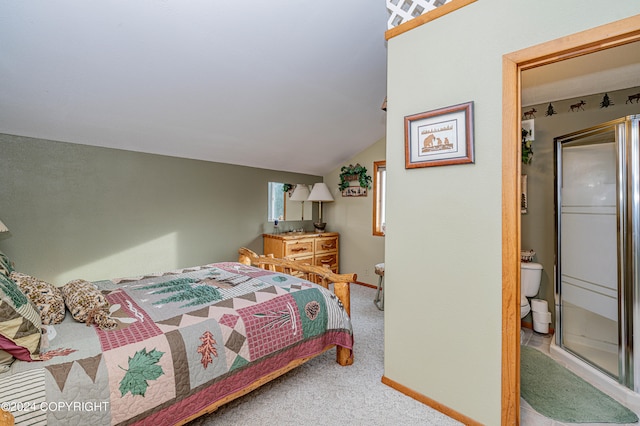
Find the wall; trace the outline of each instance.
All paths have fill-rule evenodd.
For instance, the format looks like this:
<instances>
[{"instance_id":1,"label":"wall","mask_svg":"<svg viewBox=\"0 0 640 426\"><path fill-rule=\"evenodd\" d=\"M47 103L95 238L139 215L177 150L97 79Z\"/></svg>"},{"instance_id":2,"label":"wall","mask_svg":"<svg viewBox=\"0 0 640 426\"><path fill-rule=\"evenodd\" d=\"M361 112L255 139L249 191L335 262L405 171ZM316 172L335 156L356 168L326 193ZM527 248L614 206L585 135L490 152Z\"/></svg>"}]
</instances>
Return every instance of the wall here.
<instances>
[{"instance_id":1,"label":"wall","mask_svg":"<svg viewBox=\"0 0 640 426\"><path fill-rule=\"evenodd\" d=\"M34 139L0 134L0 219L10 228L10 234L0 236L0 247L15 263L18 270L61 285L72 279L81 278L93 280L139 274L225 260L236 260L238 247L246 246L260 253L267 214L267 181L305 183L309 184L320 181L321 177L224 164Z\"/></svg>"},{"instance_id":2,"label":"wall","mask_svg":"<svg viewBox=\"0 0 640 426\"><path fill-rule=\"evenodd\" d=\"M640 103L625 103L629 95L640 93L640 87L607 93L614 105L604 108L599 106L603 99L603 94L587 95L574 99L552 102L556 114L547 115L548 103L523 107L523 112L533 108L537 110L534 121L535 129L535 140L533 144L534 156L532 162L522 167L522 173L527 175L528 185L528 212L522 215L521 231L523 249L533 249L536 253L535 261L543 265L543 273L540 290L537 297L547 300L552 314L552 328L555 323L554 296L555 230L555 188L554 147L553 138L584 129L604 122L640 112ZM584 110L570 112L568 107L580 101L585 100ZM531 324L531 313L523 320Z\"/></svg>"},{"instance_id":3,"label":"wall","mask_svg":"<svg viewBox=\"0 0 640 426\"><path fill-rule=\"evenodd\" d=\"M502 303L501 228L502 55L639 13L640 5L632 2L569 1L555 2L549 0L534 2L496 0L477 2L388 40L387 170L389 175L387 206L385 328L385 377L458 413L485 424L497 425L501 423L501 307ZM467 102L474 101L475 164L405 170L403 118L408 115Z\"/></svg>"},{"instance_id":4,"label":"wall","mask_svg":"<svg viewBox=\"0 0 640 426\"><path fill-rule=\"evenodd\" d=\"M368 174L373 178L373 162L385 160L386 139L383 138L368 148L342 164L328 175L324 176L324 181L332 192L335 201L331 203L325 203L323 217L327 223L327 230L341 232L340 245L340 271L347 273L357 273L359 282L377 285L378 277L374 272L374 265L384 261L384 243L385 237L373 235L373 188L369 190L366 197L342 197L338 187L340 180L340 167L358 163L367 168Z\"/></svg>"}]
</instances>

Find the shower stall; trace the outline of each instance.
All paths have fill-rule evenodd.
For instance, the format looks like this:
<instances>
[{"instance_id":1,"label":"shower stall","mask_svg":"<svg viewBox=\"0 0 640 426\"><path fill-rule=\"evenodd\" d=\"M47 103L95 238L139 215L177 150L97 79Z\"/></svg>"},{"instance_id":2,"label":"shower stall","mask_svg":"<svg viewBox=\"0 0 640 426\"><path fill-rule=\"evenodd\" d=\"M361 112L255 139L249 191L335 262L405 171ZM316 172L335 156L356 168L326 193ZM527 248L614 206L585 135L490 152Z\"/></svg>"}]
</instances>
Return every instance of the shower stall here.
<instances>
[{"instance_id":1,"label":"shower stall","mask_svg":"<svg viewBox=\"0 0 640 426\"><path fill-rule=\"evenodd\" d=\"M640 342L640 293L639 288L640 222L640 127L640 114L612 121L584 130L555 138L556 199L556 260L555 283L556 308L555 341L551 351L567 359L574 357L584 366L635 392L640 393L640 346L635 347L633 342Z\"/></svg>"}]
</instances>

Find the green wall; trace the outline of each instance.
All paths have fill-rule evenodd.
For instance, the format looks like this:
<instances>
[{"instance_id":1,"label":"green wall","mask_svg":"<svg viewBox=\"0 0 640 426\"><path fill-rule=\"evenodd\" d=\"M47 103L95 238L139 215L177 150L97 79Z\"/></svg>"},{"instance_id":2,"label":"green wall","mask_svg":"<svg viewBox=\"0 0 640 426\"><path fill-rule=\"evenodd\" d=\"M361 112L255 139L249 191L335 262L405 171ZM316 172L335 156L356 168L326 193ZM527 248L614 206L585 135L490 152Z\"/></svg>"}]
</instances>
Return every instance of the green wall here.
<instances>
[{"instance_id":1,"label":"green wall","mask_svg":"<svg viewBox=\"0 0 640 426\"><path fill-rule=\"evenodd\" d=\"M330 189L335 201L324 205L324 217L327 223L327 230L340 232L340 271L347 273L357 273L357 281L377 285L378 277L374 272L374 265L384 261L384 243L385 237L373 235L373 187L368 192L366 197L342 197L341 193L338 188L340 180L340 167L358 163L367 168L368 174L373 178L373 161L385 161L386 140L383 138L368 148L343 163L329 174L324 176L324 181Z\"/></svg>"},{"instance_id":2,"label":"green wall","mask_svg":"<svg viewBox=\"0 0 640 426\"><path fill-rule=\"evenodd\" d=\"M0 134L0 219L10 228L10 233L0 235L0 247L15 263L16 269L60 285L77 278L95 280L140 274L219 261L236 260L238 247L245 246L262 253L262 232L272 232L267 223L267 181L311 183L323 180L315 176L73 144Z\"/></svg>"},{"instance_id":3,"label":"green wall","mask_svg":"<svg viewBox=\"0 0 640 426\"><path fill-rule=\"evenodd\" d=\"M501 420L502 263L501 259L502 111L502 57L506 54L640 13L639 2L580 0L527 2L520 0L480 0L392 39L388 41L387 169L388 173L387 231L385 249L385 377L483 424L498 425ZM475 164L413 169L404 169L404 116L474 101Z\"/></svg>"}]
</instances>

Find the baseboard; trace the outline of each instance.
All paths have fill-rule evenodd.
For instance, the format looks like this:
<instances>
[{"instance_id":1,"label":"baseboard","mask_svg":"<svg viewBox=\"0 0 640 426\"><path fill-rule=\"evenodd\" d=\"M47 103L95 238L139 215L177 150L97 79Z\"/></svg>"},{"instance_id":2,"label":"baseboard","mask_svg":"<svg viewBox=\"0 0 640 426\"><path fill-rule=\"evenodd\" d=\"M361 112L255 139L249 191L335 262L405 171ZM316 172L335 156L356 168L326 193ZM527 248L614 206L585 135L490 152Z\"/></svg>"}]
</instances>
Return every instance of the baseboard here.
<instances>
[{"instance_id":1,"label":"baseboard","mask_svg":"<svg viewBox=\"0 0 640 426\"><path fill-rule=\"evenodd\" d=\"M434 409L468 426L480 426L483 424L476 421L426 396L412 390L407 387L396 382L383 375L381 382L384 384Z\"/></svg>"},{"instance_id":2,"label":"baseboard","mask_svg":"<svg viewBox=\"0 0 640 426\"><path fill-rule=\"evenodd\" d=\"M371 288L376 289L377 289L377 286L375 285L370 284L362 282L356 281L356 282L352 284L355 284Z\"/></svg>"}]
</instances>

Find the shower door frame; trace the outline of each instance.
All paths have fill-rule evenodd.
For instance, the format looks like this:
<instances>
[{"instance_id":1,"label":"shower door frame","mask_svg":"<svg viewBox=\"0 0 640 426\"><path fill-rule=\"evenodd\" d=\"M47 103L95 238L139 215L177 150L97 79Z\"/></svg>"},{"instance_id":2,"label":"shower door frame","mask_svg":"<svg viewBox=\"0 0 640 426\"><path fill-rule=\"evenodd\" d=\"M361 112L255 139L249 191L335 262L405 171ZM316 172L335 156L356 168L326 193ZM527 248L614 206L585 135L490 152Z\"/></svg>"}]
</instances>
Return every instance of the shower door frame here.
<instances>
[{"instance_id":1,"label":"shower door frame","mask_svg":"<svg viewBox=\"0 0 640 426\"><path fill-rule=\"evenodd\" d=\"M640 361L640 355L634 351L634 324L638 319L640 302L637 288L638 278L638 252L640 238L638 234L639 188L638 179L632 178L639 173L638 122L640 115L625 117L555 138L554 158L556 178L555 193L556 215L556 257L555 280L556 311L555 338L557 346L571 353L586 362L594 368L613 378L626 387L635 391L635 384L640 384L640 380L635 380L634 363ZM618 297L618 376L614 377L608 372L572 350L564 346L563 341L562 284L561 247L562 163L562 145L566 143L574 143L581 139L607 132L613 132L615 136L616 166L617 283Z\"/></svg>"}]
</instances>

